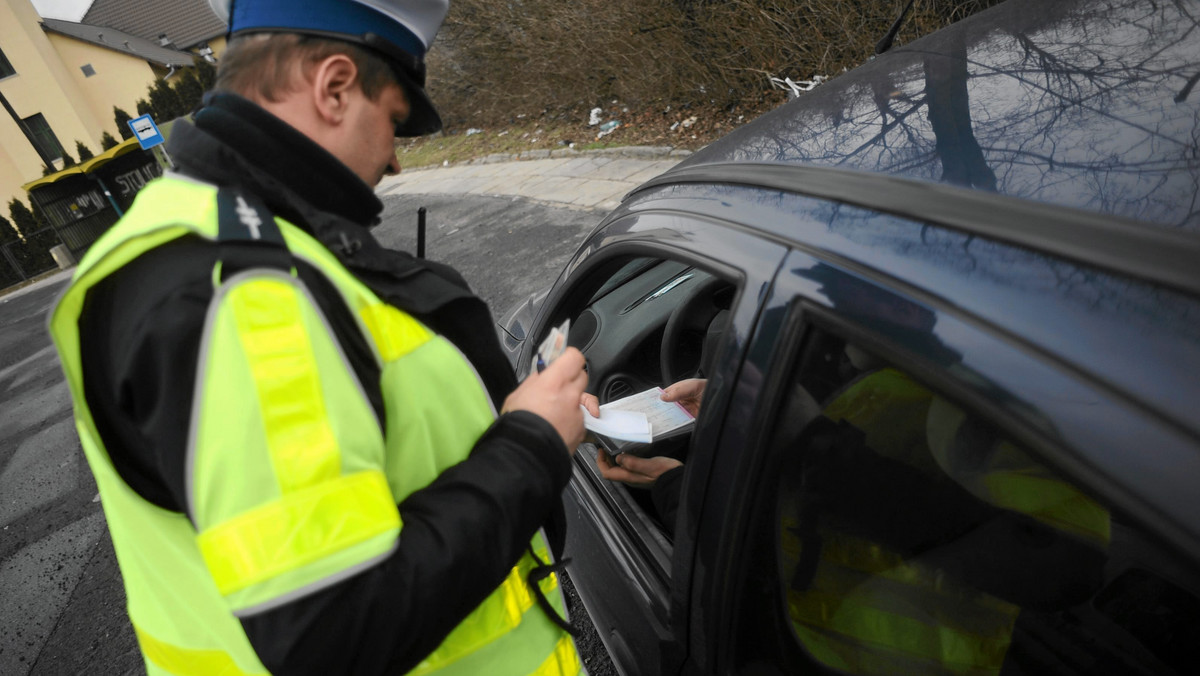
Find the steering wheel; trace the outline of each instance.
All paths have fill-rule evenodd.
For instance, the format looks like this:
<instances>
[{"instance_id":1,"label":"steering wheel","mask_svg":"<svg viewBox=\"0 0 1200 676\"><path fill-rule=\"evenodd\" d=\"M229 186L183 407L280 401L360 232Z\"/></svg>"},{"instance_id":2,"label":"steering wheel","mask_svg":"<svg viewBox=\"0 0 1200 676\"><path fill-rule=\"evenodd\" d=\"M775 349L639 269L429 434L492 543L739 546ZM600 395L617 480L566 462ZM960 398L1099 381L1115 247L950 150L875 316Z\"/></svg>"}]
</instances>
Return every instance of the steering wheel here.
<instances>
[{"instance_id":1,"label":"steering wheel","mask_svg":"<svg viewBox=\"0 0 1200 676\"><path fill-rule=\"evenodd\" d=\"M730 285L720 278L710 277L693 288L671 313L665 325L660 351L660 364L664 387L684 378L693 376L700 365L705 336L714 317L725 308L718 304L717 295Z\"/></svg>"}]
</instances>

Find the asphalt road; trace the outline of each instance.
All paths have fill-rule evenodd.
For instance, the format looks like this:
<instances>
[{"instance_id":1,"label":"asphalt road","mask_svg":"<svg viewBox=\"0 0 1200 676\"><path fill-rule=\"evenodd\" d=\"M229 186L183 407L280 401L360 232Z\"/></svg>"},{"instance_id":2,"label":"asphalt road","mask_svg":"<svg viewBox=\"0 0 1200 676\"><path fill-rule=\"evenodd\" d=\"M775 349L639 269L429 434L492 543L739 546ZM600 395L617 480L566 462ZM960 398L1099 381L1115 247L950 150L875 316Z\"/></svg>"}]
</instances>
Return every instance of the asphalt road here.
<instances>
[{"instance_id":1,"label":"asphalt road","mask_svg":"<svg viewBox=\"0 0 1200 676\"><path fill-rule=\"evenodd\" d=\"M0 675L51 674L143 674L140 655L124 609L125 598L96 488L74 432L67 388L45 329L46 315L67 281L58 278L0 297L0 653ZM384 221L374 232L385 245L415 251L417 207L428 207L427 257L456 266L497 316L525 297L550 284L577 245L601 216L600 212L555 207L521 198L405 195L385 197ZM579 641L592 676L612 673L594 636Z\"/></svg>"}]
</instances>

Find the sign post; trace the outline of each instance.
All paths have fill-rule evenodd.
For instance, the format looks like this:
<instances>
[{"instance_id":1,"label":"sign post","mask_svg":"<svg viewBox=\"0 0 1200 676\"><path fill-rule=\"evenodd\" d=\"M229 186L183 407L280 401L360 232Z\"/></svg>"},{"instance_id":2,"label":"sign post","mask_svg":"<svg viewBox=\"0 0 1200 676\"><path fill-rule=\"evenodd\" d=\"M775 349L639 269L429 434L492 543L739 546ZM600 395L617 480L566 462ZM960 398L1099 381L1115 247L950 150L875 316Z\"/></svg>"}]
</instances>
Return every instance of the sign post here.
<instances>
[{"instance_id":1,"label":"sign post","mask_svg":"<svg viewBox=\"0 0 1200 676\"><path fill-rule=\"evenodd\" d=\"M128 119L127 123L133 132L143 150L148 150L158 145L162 144L165 140L151 116L146 114L129 120Z\"/></svg>"},{"instance_id":2,"label":"sign post","mask_svg":"<svg viewBox=\"0 0 1200 676\"><path fill-rule=\"evenodd\" d=\"M143 150L151 150L161 166L164 170L172 169L173 165L163 146L165 139L150 114L146 114L132 119L127 122Z\"/></svg>"}]
</instances>

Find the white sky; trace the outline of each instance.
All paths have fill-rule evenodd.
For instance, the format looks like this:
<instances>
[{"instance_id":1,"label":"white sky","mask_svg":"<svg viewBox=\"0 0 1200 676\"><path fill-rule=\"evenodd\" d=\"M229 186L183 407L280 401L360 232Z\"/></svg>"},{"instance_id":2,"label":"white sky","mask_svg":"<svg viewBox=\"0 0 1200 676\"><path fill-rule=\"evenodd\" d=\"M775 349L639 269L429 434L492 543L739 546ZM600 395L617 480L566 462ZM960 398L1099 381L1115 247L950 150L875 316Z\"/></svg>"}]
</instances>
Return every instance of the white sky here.
<instances>
[{"instance_id":1,"label":"white sky","mask_svg":"<svg viewBox=\"0 0 1200 676\"><path fill-rule=\"evenodd\" d=\"M94 0L30 0L41 17L78 22L86 12Z\"/></svg>"}]
</instances>

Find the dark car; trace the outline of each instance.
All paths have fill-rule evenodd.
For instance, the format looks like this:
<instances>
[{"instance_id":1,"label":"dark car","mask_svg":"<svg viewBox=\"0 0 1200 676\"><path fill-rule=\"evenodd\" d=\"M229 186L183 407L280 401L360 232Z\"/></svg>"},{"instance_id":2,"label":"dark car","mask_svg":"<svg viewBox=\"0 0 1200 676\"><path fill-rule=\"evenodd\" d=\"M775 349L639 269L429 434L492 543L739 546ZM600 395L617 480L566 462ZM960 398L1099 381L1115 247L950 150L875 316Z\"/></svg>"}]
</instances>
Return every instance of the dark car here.
<instances>
[{"instance_id":1,"label":"dark car","mask_svg":"<svg viewBox=\"0 0 1200 676\"><path fill-rule=\"evenodd\" d=\"M1189 0L1011 1L870 61L749 124L633 191L589 236L548 292L515 309L500 324L520 377L549 329L570 318L569 341L588 357L589 388L603 403L698 375L708 380L692 434L636 447L601 437L580 447L567 497L569 573L616 666L624 674L930 673L1131 674L1191 673L1200 662L1200 4ZM683 460L676 491L648 490L602 479L595 456L621 452Z\"/></svg>"}]
</instances>

